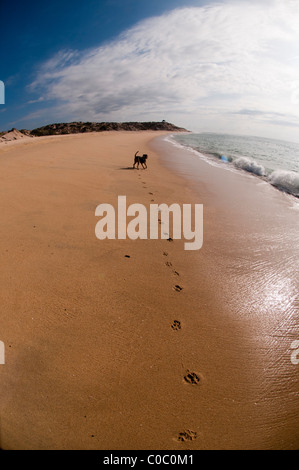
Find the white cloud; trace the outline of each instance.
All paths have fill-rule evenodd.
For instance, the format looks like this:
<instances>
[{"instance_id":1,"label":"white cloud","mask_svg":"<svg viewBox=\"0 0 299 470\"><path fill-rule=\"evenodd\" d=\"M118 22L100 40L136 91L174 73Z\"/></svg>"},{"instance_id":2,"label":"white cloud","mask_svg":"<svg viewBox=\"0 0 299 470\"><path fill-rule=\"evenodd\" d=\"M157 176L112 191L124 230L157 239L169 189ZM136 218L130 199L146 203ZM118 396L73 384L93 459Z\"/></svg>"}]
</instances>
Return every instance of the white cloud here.
<instances>
[{"instance_id":1,"label":"white cloud","mask_svg":"<svg viewBox=\"0 0 299 470\"><path fill-rule=\"evenodd\" d=\"M42 66L30 89L41 92L44 98L54 100L62 105L59 113L69 119L92 120L136 120L167 119L195 130L245 131L263 128L267 132L272 131L269 116L280 114L279 121L283 129L285 121L289 133L292 126L299 124L298 98L299 94L299 28L299 12L297 0L271 0L257 3L253 2L235 1L195 8L183 8L143 21L124 33L114 41L84 52L62 51ZM277 133L277 123L273 123L273 132Z\"/></svg>"}]
</instances>

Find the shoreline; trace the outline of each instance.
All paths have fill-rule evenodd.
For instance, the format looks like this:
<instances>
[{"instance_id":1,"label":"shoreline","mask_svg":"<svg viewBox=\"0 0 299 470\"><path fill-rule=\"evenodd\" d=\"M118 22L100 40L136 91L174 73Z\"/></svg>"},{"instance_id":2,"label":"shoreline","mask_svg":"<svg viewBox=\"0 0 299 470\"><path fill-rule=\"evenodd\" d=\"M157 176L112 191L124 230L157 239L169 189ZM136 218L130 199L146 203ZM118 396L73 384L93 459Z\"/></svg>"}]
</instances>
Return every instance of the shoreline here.
<instances>
[{"instance_id":1,"label":"shoreline","mask_svg":"<svg viewBox=\"0 0 299 470\"><path fill-rule=\"evenodd\" d=\"M232 172L241 177L252 179L258 185L264 184L268 186L269 197L271 197L271 189L277 192L292 203L299 206L298 196L297 195L271 183L266 176L260 175L241 168L235 167L231 165L231 162L223 163L222 164L218 161L213 161L213 155L205 154L191 147L185 146L173 139L171 134L168 138L164 140L165 145L168 143L173 150L175 155L181 153L188 156L189 170L184 168L178 158L175 162L170 162L176 166L176 170L183 174L189 180L195 179L193 171L190 169L196 169L196 165L192 164L192 160L201 160L202 164L211 166L220 172L221 172L225 178L226 172ZM295 171L290 170L276 169L271 172L280 171L284 172L295 173ZM164 153L171 154L171 150L168 150ZM165 161L170 160L168 156Z\"/></svg>"},{"instance_id":2,"label":"shoreline","mask_svg":"<svg viewBox=\"0 0 299 470\"><path fill-rule=\"evenodd\" d=\"M236 217L238 204L223 213L223 202L218 204L220 194L228 193L225 183L215 191L207 184L212 173L201 165L201 187L184 179L181 168L169 168L165 163L169 149L153 148L153 140L160 132L120 132L47 138L39 145L14 146L0 153L0 165L3 173L1 206L3 221L1 236L3 241L1 289L2 305L2 339L7 347L6 364L0 368L0 389L1 447L8 449L121 449L168 450L282 448L295 448L299 442L296 424L298 408L296 368L289 361L289 339L298 329L294 311L290 309L287 320L282 320L285 297L275 314L274 323L267 317L276 300L260 315L264 307L251 304L254 295L246 285L246 277L250 276L252 259L244 253L244 242L231 246L242 230ZM205 230L204 247L198 252L184 252L183 240L113 240L99 241L94 236L96 206L101 203L115 204L120 194L126 194L129 203L203 203L205 210ZM148 170L129 171L137 148L149 155ZM256 250L253 283L259 279L258 289L263 292L262 278L258 270L268 255ZM283 341L273 340L273 332L282 336ZM173 289L177 283L184 289L180 293ZM239 278L242 282L240 290L235 284ZM244 201L252 198L245 190ZM189 373L197 383L188 381ZM268 367L267 377L260 375ZM215 177L216 186L222 178Z\"/></svg>"}]
</instances>

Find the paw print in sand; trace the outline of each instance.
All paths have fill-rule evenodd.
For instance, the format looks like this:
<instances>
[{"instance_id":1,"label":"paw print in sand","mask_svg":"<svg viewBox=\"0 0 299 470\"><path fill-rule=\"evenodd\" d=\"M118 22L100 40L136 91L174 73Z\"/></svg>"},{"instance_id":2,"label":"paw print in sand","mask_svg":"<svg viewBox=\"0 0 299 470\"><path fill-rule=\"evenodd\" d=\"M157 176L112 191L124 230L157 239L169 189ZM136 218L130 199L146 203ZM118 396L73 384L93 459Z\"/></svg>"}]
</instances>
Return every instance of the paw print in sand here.
<instances>
[{"instance_id":1,"label":"paw print in sand","mask_svg":"<svg viewBox=\"0 0 299 470\"><path fill-rule=\"evenodd\" d=\"M179 433L178 437L178 441L183 442L189 441L193 441L198 438L197 432L190 430L186 430L184 431Z\"/></svg>"},{"instance_id":2,"label":"paw print in sand","mask_svg":"<svg viewBox=\"0 0 299 470\"><path fill-rule=\"evenodd\" d=\"M171 326L173 330L177 331L181 329L181 322L177 320L175 320Z\"/></svg>"},{"instance_id":3,"label":"paw print in sand","mask_svg":"<svg viewBox=\"0 0 299 470\"><path fill-rule=\"evenodd\" d=\"M199 375L197 373L193 372L187 371L186 375L184 377L185 382L192 385L199 385L200 381L201 380Z\"/></svg>"}]
</instances>

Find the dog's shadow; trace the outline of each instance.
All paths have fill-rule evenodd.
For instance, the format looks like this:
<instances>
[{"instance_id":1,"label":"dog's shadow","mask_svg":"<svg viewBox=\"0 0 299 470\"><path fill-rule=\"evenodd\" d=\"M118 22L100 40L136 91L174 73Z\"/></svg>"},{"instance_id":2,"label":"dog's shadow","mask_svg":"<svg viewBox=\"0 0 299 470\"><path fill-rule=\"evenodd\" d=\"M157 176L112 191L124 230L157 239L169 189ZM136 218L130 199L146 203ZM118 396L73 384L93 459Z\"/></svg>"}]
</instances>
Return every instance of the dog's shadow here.
<instances>
[{"instance_id":1,"label":"dog's shadow","mask_svg":"<svg viewBox=\"0 0 299 470\"><path fill-rule=\"evenodd\" d=\"M121 170L136 170L136 168L130 167L122 167L117 169Z\"/></svg>"}]
</instances>

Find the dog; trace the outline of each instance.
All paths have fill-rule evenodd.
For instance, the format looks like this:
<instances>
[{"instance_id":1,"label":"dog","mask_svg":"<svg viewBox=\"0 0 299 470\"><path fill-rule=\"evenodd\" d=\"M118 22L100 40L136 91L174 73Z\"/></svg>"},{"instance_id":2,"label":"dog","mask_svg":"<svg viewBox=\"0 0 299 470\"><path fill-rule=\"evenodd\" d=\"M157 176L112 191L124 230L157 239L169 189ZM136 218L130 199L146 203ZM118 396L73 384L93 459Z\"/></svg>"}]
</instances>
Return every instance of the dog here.
<instances>
[{"instance_id":1,"label":"dog","mask_svg":"<svg viewBox=\"0 0 299 470\"><path fill-rule=\"evenodd\" d=\"M136 163L137 165L137 170L139 167L139 165L140 163L145 170L147 167L146 161L148 157L148 155L146 154L141 155L143 156L139 156L137 155L139 151L138 151L135 153L134 160L133 168L135 168Z\"/></svg>"}]
</instances>

